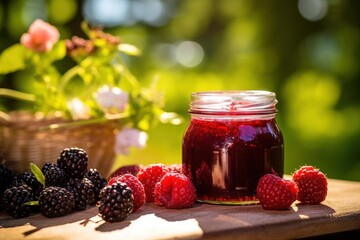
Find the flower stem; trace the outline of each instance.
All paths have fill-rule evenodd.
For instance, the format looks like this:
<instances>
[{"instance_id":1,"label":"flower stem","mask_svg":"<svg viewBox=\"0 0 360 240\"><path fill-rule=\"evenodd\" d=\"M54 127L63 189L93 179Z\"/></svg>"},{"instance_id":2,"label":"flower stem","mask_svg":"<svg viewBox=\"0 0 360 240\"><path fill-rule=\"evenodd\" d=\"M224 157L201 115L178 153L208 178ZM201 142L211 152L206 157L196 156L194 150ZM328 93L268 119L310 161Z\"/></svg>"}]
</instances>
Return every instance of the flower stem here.
<instances>
[{"instance_id":1,"label":"flower stem","mask_svg":"<svg viewBox=\"0 0 360 240\"><path fill-rule=\"evenodd\" d=\"M73 77L79 74L81 69L79 66L76 66L70 69L66 72L63 75L60 80L60 90L63 91L66 86L70 81Z\"/></svg>"},{"instance_id":2,"label":"flower stem","mask_svg":"<svg viewBox=\"0 0 360 240\"><path fill-rule=\"evenodd\" d=\"M120 57L115 58L120 62L122 66L123 74L132 87L136 88L140 88L140 84L134 75L132 74Z\"/></svg>"},{"instance_id":3,"label":"flower stem","mask_svg":"<svg viewBox=\"0 0 360 240\"><path fill-rule=\"evenodd\" d=\"M16 99L20 100L31 101L35 101L36 99L36 97L34 95L26 93L21 92L14 90L4 88L0 88L0 96L5 96L7 97Z\"/></svg>"}]
</instances>

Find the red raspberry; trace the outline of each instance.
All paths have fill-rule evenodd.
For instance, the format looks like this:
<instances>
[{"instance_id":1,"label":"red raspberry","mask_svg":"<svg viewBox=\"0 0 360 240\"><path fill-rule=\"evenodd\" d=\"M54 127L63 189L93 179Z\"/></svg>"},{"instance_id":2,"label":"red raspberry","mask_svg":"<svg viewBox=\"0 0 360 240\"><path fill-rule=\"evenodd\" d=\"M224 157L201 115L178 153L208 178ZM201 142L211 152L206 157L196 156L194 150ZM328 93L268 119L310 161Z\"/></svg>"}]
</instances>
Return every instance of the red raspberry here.
<instances>
[{"instance_id":1,"label":"red raspberry","mask_svg":"<svg viewBox=\"0 0 360 240\"><path fill-rule=\"evenodd\" d=\"M120 167L116 170L110 175L109 179L128 173L133 174L131 175L137 176L138 172L141 170L142 166L140 165L128 165Z\"/></svg>"},{"instance_id":2,"label":"red raspberry","mask_svg":"<svg viewBox=\"0 0 360 240\"><path fill-rule=\"evenodd\" d=\"M145 200L145 193L143 184L138 180L138 178L133 175L128 173L120 176L115 177L109 180L108 186L109 185L111 185L115 183L120 182L125 183L132 191L134 198L133 205L134 203L133 212L137 210L144 204Z\"/></svg>"},{"instance_id":3,"label":"red raspberry","mask_svg":"<svg viewBox=\"0 0 360 240\"><path fill-rule=\"evenodd\" d=\"M163 178L156 184L154 192L155 198L155 204L163 206L167 208L174 208L178 209L190 207L193 205L196 200L196 192L194 187L192 183L185 175L180 173L171 172L166 174L165 174Z\"/></svg>"},{"instance_id":4,"label":"red raspberry","mask_svg":"<svg viewBox=\"0 0 360 240\"><path fill-rule=\"evenodd\" d=\"M164 175L168 172L168 170L165 165L161 164L152 164L142 169L138 174L138 178L142 183L144 186L146 198L146 202L154 202L154 196L153 194L156 183L160 181Z\"/></svg>"},{"instance_id":5,"label":"red raspberry","mask_svg":"<svg viewBox=\"0 0 360 240\"><path fill-rule=\"evenodd\" d=\"M293 180L297 185L299 189L299 193L297 199L298 200L303 203L314 204L319 204L326 199L327 192L327 178L320 170L315 168L311 166L303 166L298 170L293 173Z\"/></svg>"},{"instance_id":6,"label":"red raspberry","mask_svg":"<svg viewBox=\"0 0 360 240\"><path fill-rule=\"evenodd\" d=\"M257 197L262 205L263 209L268 210L283 210L288 209L291 205L296 199L299 189L293 181L284 179L272 174L266 174L262 177L261 177L258 183L256 191L257 193Z\"/></svg>"},{"instance_id":7,"label":"red raspberry","mask_svg":"<svg viewBox=\"0 0 360 240\"><path fill-rule=\"evenodd\" d=\"M174 164L167 166L167 167L170 173L171 172L182 173L182 164Z\"/></svg>"}]
</instances>

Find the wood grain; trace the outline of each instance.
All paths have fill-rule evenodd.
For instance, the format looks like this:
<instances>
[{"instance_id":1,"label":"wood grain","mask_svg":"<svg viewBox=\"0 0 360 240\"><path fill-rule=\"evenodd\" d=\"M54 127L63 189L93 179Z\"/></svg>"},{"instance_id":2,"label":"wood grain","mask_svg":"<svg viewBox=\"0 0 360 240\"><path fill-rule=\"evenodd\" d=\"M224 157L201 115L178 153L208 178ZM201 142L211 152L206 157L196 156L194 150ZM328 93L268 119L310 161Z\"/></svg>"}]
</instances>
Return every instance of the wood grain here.
<instances>
[{"instance_id":1,"label":"wood grain","mask_svg":"<svg viewBox=\"0 0 360 240\"><path fill-rule=\"evenodd\" d=\"M49 219L37 214L21 219L15 219L0 213L0 239L93 239L190 239L202 238L215 239L264 239L280 239L299 238L360 229L360 182L354 182L338 180L329 180L329 190L327 198L321 205L305 205L295 202L289 211L264 211L260 205L240 206L222 206L197 203L193 208L178 210L171 210L151 204L146 204L140 209L125 220L117 223L105 223L97 214L97 208L93 207L81 212L76 212L64 217Z\"/></svg>"}]
</instances>

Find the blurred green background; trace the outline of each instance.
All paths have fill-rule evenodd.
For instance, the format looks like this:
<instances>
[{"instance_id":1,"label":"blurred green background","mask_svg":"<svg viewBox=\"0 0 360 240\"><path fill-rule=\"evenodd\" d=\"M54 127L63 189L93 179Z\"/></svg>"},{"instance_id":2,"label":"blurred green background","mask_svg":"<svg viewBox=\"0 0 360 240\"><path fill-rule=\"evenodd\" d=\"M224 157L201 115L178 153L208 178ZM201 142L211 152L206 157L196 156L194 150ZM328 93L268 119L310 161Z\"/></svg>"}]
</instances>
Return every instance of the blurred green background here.
<instances>
[{"instance_id":1,"label":"blurred green background","mask_svg":"<svg viewBox=\"0 0 360 240\"><path fill-rule=\"evenodd\" d=\"M68 38L73 35L82 35L79 24L85 19L92 24L105 27L105 31L121 36L123 41L137 45L144 53L140 58L130 57L126 59L131 70L143 84L149 84L155 78L166 100L165 110L178 112L186 119L182 125L159 125L151 131L147 149L132 151L130 156L119 157L114 167L135 163L147 164L160 162L169 164L181 162L181 141L189 120L188 109L191 92L217 90L263 89L276 92L279 102L277 119L285 140L285 172L289 174L301 165L310 164L319 167L328 177L360 181L360 1L354 0L185 0L88 0L81 1L69 0L2 0L0 7L0 51L19 41L21 35L36 18L42 18L59 28L62 38ZM10 86L9 77L16 82L17 76L0 76L0 86ZM11 109L4 102L0 109Z\"/></svg>"}]
</instances>

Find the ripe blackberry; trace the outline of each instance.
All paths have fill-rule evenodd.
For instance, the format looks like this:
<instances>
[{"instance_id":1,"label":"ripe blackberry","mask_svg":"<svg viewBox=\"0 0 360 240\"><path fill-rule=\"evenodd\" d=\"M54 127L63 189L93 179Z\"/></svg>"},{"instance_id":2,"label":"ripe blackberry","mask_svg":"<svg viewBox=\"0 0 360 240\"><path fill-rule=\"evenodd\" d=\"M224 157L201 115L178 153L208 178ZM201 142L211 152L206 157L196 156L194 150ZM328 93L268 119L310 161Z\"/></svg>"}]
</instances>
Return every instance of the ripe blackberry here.
<instances>
[{"instance_id":1,"label":"ripe blackberry","mask_svg":"<svg viewBox=\"0 0 360 240\"><path fill-rule=\"evenodd\" d=\"M4 192L3 199L3 205L4 209L7 213L15 218L19 218L29 216L32 210L30 205L26 205L27 202L34 200L33 192L31 188L25 184L23 184L23 185L11 187Z\"/></svg>"},{"instance_id":2,"label":"ripe blackberry","mask_svg":"<svg viewBox=\"0 0 360 240\"><path fill-rule=\"evenodd\" d=\"M86 172L85 176L92 182L94 186L93 189L94 193L95 201L97 201L100 199L99 196L101 189L107 185L107 180L99 173L97 169L90 169Z\"/></svg>"},{"instance_id":3,"label":"ripe blackberry","mask_svg":"<svg viewBox=\"0 0 360 240\"><path fill-rule=\"evenodd\" d=\"M57 164L48 162L44 164L41 170L44 175L48 169Z\"/></svg>"},{"instance_id":4,"label":"ripe blackberry","mask_svg":"<svg viewBox=\"0 0 360 240\"><path fill-rule=\"evenodd\" d=\"M45 179L45 183L46 187L53 186L63 187L67 179L67 176L64 170L60 168L57 164L48 164L47 166L43 171L42 169Z\"/></svg>"},{"instance_id":5,"label":"ripe blackberry","mask_svg":"<svg viewBox=\"0 0 360 240\"><path fill-rule=\"evenodd\" d=\"M5 165L4 164L0 164L0 192L2 193L9 187L13 180L14 176L14 175L10 169Z\"/></svg>"},{"instance_id":6,"label":"ripe blackberry","mask_svg":"<svg viewBox=\"0 0 360 240\"><path fill-rule=\"evenodd\" d=\"M124 183L119 182L109 185L103 188L100 193L100 200L98 204L99 213L102 219L108 222L112 222L121 221L127 217L133 210L133 195L131 189Z\"/></svg>"},{"instance_id":7,"label":"ripe blackberry","mask_svg":"<svg viewBox=\"0 0 360 240\"><path fill-rule=\"evenodd\" d=\"M76 178L82 178L86 172L87 171L88 163L88 156L85 150L75 147L71 147L73 148L65 148L65 149L61 151L60 155L57 161L58 166L64 170L69 176Z\"/></svg>"},{"instance_id":8,"label":"ripe blackberry","mask_svg":"<svg viewBox=\"0 0 360 240\"><path fill-rule=\"evenodd\" d=\"M137 211L144 203L145 201L145 190L143 185L138 179L138 178L133 175L129 173L127 174L121 175L113 178L109 180L108 185L111 185L117 182L121 182L126 184L131 190L133 194L134 199L133 203L134 207L133 208L133 212Z\"/></svg>"},{"instance_id":9,"label":"ripe blackberry","mask_svg":"<svg viewBox=\"0 0 360 240\"><path fill-rule=\"evenodd\" d=\"M14 175L11 170L4 165L5 164L0 164L0 211L2 208L2 197L5 190L9 187L13 180L14 176Z\"/></svg>"},{"instance_id":10,"label":"ripe blackberry","mask_svg":"<svg viewBox=\"0 0 360 240\"><path fill-rule=\"evenodd\" d=\"M12 186L20 186L24 184L28 185L33 191L35 197L38 198L39 195L43 188L43 187L39 181L38 183L38 181L33 173L29 172L24 172L15 176L13 182L12 181Z\"/></svg>"},{"instance_id":11,"label":"ripe blackberry","mask_svg":"<svg viewBox=\"0 0 360 240\"><path fill-rule=\"evenodd\" d=\"M85 178L80 179L76 178L70 178L66 184L65 188L73 194L75 199L75 204L73 209L76 210L84 210L86 209L88 205L95 203L95 201L93 189L94 185L93 184L89 179Z\"/></svg>"},{"instance_id":12,"label":"ripe blackberry","mask_svg":"<svg viewBox=\"0 0 360 240\"><path fill-rule=\"evenodd\" d=\"M51 186L44 189L41 193L39 199L40 210L41 214L47 217L58 217L63 216L71 212L71 211L74 207L75 203L74 195L70 192L64 188L60 187L55 187Z\"/></svg>"}]
</instances>

